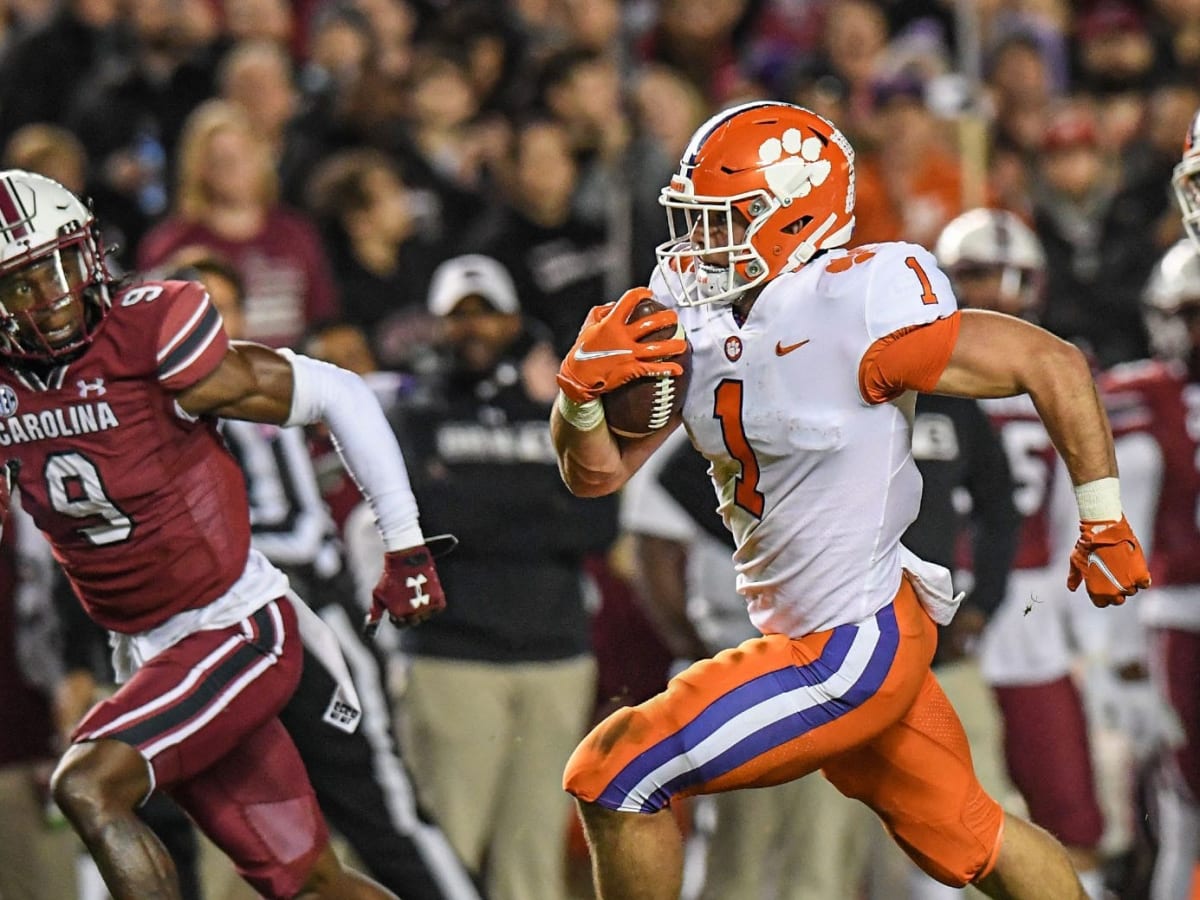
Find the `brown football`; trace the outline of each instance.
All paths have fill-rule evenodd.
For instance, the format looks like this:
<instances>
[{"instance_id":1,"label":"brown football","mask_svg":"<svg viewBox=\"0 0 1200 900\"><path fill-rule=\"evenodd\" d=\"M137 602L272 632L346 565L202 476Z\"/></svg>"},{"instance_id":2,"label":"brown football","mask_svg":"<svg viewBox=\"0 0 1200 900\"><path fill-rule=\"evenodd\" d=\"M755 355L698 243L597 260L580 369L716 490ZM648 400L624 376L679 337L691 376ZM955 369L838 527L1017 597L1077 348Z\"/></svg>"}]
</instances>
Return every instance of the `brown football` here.
<instances>
[{"instance_id":1,"label":"brown football","mask_svg":"<svg viewBox=\"0 0 1200 900\"><path fill-rule=\"evenodd\" d=\"M690 371L690 346L683 354L672 359L683 366L683 376L642 377L602 395L606 422L610 431L622 437L635 438L646 437L666 425L670 418L682 408ZM667 307L650 297L637 303L626 322L631 323ZM639 340L643 343L671 338L674 334L674 328L663 328L646 334Z\"/></svg>"}]
</instances>

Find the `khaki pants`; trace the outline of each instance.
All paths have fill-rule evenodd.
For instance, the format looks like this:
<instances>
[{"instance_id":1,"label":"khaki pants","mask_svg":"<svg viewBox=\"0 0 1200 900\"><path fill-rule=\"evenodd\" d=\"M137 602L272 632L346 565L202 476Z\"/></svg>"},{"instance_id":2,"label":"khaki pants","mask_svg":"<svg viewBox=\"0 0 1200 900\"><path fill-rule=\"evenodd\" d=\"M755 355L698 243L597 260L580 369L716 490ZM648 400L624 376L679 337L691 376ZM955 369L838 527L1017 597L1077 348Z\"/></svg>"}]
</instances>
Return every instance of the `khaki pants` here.
<instances>
[{"instance_id":1,"label":"khaki pants","mask_svg":"<svg viewBox=\"0 0 1200 900\"><path fill-rule=\"evenodd\" d=\"M65 820L53 827L47 826L42 800L34 782L35 766L25 764L0 768L0 899L5 900L70 900L77 895L76 874L76 858L83 850Z\"/></svg>"},{"instance_id":2,"label":"khaki pants","mask_svg":"<svg viewBox=\"0 0 1200 900\"><path fill-rule=\"evenodd\" d=\"M561 662L501 664L418 657L412 661L407 687L401 702L402 742L419 795L469 869L482 874L490 900L560 900L567 895L565 875L566 831L571 798L562 789L563 768L591 718L597 670L593 658L576 658Z\"/></svg>"},{"instance_id":3,"label":"khaki pants","mask_svg":"<svg viewBox=\"0 0 1200 900\"><path fill-rule=\"evenodd\" d=\"M868 806L845 797L818 772L800 779L764 789L743 790L713 795L718 822L708 842L703 900L766 900L829 900L858 897L872 839L884 830Z\"/></svg>"}]
</instances>

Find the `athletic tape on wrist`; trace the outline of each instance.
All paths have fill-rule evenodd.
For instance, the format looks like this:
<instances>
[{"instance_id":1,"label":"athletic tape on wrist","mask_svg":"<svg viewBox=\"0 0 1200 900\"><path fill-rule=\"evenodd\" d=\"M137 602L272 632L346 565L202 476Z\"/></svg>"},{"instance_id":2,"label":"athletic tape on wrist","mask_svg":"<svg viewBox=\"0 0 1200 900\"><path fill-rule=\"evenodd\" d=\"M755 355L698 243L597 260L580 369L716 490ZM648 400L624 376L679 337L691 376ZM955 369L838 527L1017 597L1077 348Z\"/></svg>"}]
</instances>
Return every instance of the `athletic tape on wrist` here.
<instances>
[{"instance_id":1,"label":"athletic tape on wrist","mask_svg":"<svg viewBox=\"0 0 1200 900\"><path fill-rule=\"evenodd\" d=\"M558 396L558 411L563 420L578 430L583 431L590 431L600 426L604 421L604 410L602 402L598 399L578 403L569 399L566 395L560 392Z\"/></svg>"},{"instance_id":2,"label":"athletic tape on wrist","mask_svg":"<svg viewBox=\"0 0 1200 900\"><path fill-rule=\"evenodd\" d=\"M1120 497L1119 479L1115 477L1107 477L1073 487L1081 521L1116 521L1121 519L1123 515Z\"/></svg>"}]
</instances>

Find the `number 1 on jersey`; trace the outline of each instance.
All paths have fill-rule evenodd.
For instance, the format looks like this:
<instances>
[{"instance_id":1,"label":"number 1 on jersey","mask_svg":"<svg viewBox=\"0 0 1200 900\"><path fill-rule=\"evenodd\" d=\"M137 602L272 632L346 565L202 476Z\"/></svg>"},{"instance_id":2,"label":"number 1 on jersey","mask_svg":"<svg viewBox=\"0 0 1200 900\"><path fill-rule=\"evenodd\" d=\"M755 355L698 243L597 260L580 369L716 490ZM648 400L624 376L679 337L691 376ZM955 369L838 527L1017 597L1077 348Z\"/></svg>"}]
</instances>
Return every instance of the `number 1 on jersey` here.
<instances>
[{"instance_id":1,"label":"number 1 on jersey","mask_svg":"<svg viewBox=\"0 0 1200 900\"><path fill-rule=\"evenodd\" d=\"M764 495L757 489L760 475L759 465L745 433L742 417L743 395L743 382L735 379L723 379L715 390L714 417L720 421L724 443L731 457L741 464L741 473L736 479L734 498L736 504L757 518L762 518L765 502Z\"/></svg>"},{"instance_id":2,"label":"number 1 on jersey","mask_svg":"<svg viewBox=\"0 0 1200 900\"><path fill-rule=\"evenodd\" d=\"M905 259L906 266L912 270L916 275L920 283L922 289L921 300L924 305L936 305L938 301L936 295L933 291L929 278L917 259L913 256L910 256Z\"/></svg>"}]
</instances>

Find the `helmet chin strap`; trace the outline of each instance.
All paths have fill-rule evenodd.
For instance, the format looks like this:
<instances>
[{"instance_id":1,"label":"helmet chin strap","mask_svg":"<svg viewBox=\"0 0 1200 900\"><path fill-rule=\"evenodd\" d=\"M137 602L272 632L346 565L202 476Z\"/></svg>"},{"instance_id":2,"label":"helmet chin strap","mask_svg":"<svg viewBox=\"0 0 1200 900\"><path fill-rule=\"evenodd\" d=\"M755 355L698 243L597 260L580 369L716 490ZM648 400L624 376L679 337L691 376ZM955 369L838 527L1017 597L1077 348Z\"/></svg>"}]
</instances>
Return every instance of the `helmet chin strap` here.
<instances>
[{"instance_id":1,"label":"helmet chin strap","mask_svg":"<svg viewBox=\"0 0 1200 900\"><path fill-rule=\"evenodd\" d=\"M797 246L795 250L789 255L786 266L780 271L793 271L808 262L818 250L828 247L835 247L843 245L849 240L854 224L853 218L841 229L833 235L826 241L825 236L837 221L837 215L831 212L824 222L811 232L809 236Z\"/></svg>"}]
</instances>

